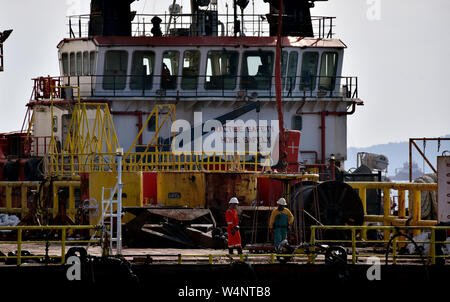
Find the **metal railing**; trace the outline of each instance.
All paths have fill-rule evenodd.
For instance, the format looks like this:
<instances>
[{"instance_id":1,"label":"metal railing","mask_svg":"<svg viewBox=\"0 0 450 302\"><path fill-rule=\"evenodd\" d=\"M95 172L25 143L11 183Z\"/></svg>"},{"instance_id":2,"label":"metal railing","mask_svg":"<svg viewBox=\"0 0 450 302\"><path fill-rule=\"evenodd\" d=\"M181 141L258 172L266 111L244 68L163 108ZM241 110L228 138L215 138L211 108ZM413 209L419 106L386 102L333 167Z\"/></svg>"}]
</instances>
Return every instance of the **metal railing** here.
<instances>
[{"instance_id":1,"label":"metal railing","mask_svg":"<svg viewBox=\"0 0 450 302\"><path fill-rule=\"evenodd\" d=\"M112 97L118 98L123 97L140 97L182 99L212 98L269 99L276 98L275 81L275 76L180 76L174 76L152 75L148 76L138 75L93 75L79 76L66 76L54 77L50 78L67 86L75 86L80 87L80 97L86 98L91 97L103 98ZM292 99L321 98L358 99L358 78L350 76L308 76L306 77L282 77L283 89L283 98L287 100ZM76 90L70 95L65 94L62 89L56 89L54 98L70 99L72 97L78 97ZM40 91L40 85L34 84L35 100L47 99L50 95ZM42 79L36 78L35 83Z\"/></svg>"},{"instance_id":2,"label":"metal railing","mask_svg":"<svg viewBox=\"0 0 450 302\"><path fill-rule=\"evenodd\" d=\"M436 231L446 232L450 231L450 227L402 226L311 226L311 245L323 244L351 246L351 258L352 264L358 264L358 258L365 258L373 256L380 256L380 253L370 253L362 248L369 246L367 244L382 244L385 248L385 253L381 255L384 257L386 264L390 263L396 264L401 260L408 262L414 261L426 264L436 264L436 260L441 258L445 259L450 257L437 250L438 245L442 245L450 243L450 241L436 241ZM429 244L429 253L426 255L420 254L401 254L399 248L409 243L414 244L416 251L419 244ZM320 239L320 233L326 231L337 231L351 233L350 239L336 240ZM370 230L378 231L383 231L385 235L383 240L362 240L357 236ZM408 233L411 231L413 233L424 231L430 231L430 239L426 241L418 241L410 240L413 238Z\"/></svg>"},{"instance_id":3,"label":"metal railing","mask_svg":"<svg viewBox=\"0 0 450 302\"><path fill-rule=\"evenodd\" d=\"M197 171L219 172L234 171L240 171L257 172L262 170L267 159L267 155L257 152L247 152L241 155L230 155L211 152L204 152L200 154L194 153L188 153L178 154L171 152L133 152L125 155L123 162L123 171ZM72 176L81 173L116 171L116 163L114 159L115 153L100 153L78 154L50 154L51 158L49 168L50 175L67 176Z\"/></svg>"},{"instance_id":4,"label":"metal railing","mask_svg":"<svg viewBox=\"0 0 450 302\"><path fill-rule=\"evenodd\" d=\"M158 17L162 19L160 29L163 36L203 36L207 35L218 36L234 36L234 27L233 14L216 14L213 11L209 18L214 20L207 26L200 26L196 28L192 26L194 18L203 17L190 14L169 14L166 12L159 14L137 14L132 23L132 36L152 36L151 31L153 27L151 21L154 17ZM241 29L244 28L243 36L260 37L270 35L270 26L265 15L251 14L243 14L243 26L241 20ZM67 17L68 34L70 38L79 38L88 37L90 15L76 15ZM335 27L334 21L336 17L320 16L312 16L311 19L315 38L332 38L336 35L334 31ZM240 14L239 19L242 19Z\"/></svg>"},{"instance_id":5,"label":"metal railing","mask_svg":"<svg viewBox=\"0 0 450 302\"><path fill-rule=\"evenodd\" d=\"M17 251L15 255L10 255L0 256L2 258L6 260L11 259L15 259L18 266L20 266L24 260L31 259L55 259L60 259L60 264L65 264L66 260L66 245L78 245L82 244L86 245L91 244L96 244L100 243L100 240L82 240L74 238L67 238L69 231L93 231L99 228L96 226L83 226L79 225L77 226L27 226L5 227L0 227L0 232L9 232L9 237L15 237L10 234L12 233L16 233L16 240L0 240L0 247L3 245L16 245ZM60 244L61 246L59 255L50 255L46 254L42 255L23 255L23 246L27 244L35 245L40 244L45 246L47 244ZM29 237L31 232L60 232L60 236L59 239L52 238L53 240L42 239L40 240L32 239L28 240L24 236L25 231Z\"/></svg>"},{"instance_id":6,"label":"metal railing","mask_svg":"<svg viewBox=\"0 0 450 302\"><path fill-rule=\"evenodd\" d=\"M365 215L365 222L380 222L386 225L404 225L407 223L412 226L432 226L438 223L436 220L421 220L421 191L437 191L437 183L431 183L427 184L423 183L399 183L377 182L347 182L349 185L358 190L358 193L362 201L364 212L367 213L366 209L367 189L377 189L382 190L383 196L382 205L383 211L383 215ZM396 196L398 196L398 214L394 216L391 201L391 191L396 191ZM407 205L406 192L409 192L409 202L408 200L409 218L407 215Z\"/></svg>"},{"instance_id":7,"label":"metal railing","mask_svg":"<svg viewBox=\"0 0 450 302\"><path fill-rule=\"evenodd\" d=\"M228 261L237 259L242 262L264 261L274 265L280 257L291 261L299 259L315 265L319 262L320 249L313 248L325 244L338 246L351 247L350 259L352 264L364 263L367 258L375 256L385 260L385 265L392 264L436 264L441 258L445 262L450 256L445 254L439 249L450 241L436 239L437 232L450 232L450 227L393 227L381 226L377 227L359 226L311 226L311 240L309 246L299 247L291 254L279 254L275 253L234 255L218 254L166 254L158 255L154 254L148 255L154 260L174 262L179 264L206 261L211 265L220 260L224 259ZM89 244L99 244L101 240L76 240L67 238L68 232L98 230L97 226L27 226L25 227L0 227L0 231L16 232L15 240L0 241L0 245L16 245L17 253L12 256L0 256L4 259L17 259L17 265L21 265L24 259L60 259L61 264L65 264L66 247L70 245ZM60 244L60 255L21 255L25 244L39 244L43 246L47 244ZM388 230L391 235L383 240L361 241L357 235L367 230ZM61 231L59 239L47 240L24 240L25 231L28 237L33 231L46 232L56 232ZM319 239L318 233L326 230L333 231L345 231L351 233L350 239L340 240ZM413 241L407 232L418 229L424 231L429 231L429 240L421 241ZM406 244L413 244L417 250L412 254L402 254L399 249ZM365 248L369 243L385 247L382 251L377 253ZM423 254L421 248L417 249L419 244L428 246L428 254ZM124 257L132 257L125 249Z\"/></svg>"},{"instance_id":8,"label":"metal railing","mask_svg":"<svg viewBox=\"0 0 450 302\"><path fill-rule=\"evenodd\" d=\"M437 184L435 183L426 184L418 183L398 183L376 182L346 182L351 186L358 191L359 196L361 199L365 215L364 223L381 223L386 226L391 225L400 226L404 225L417 226L433 226L437 224L437 220L421 220L421 191L437 191ZM367 215L367 189L377 189L382 191L382 203L383 215ZM393 195L397 196L398 202L398 214L394 215L394 210L392 206L391 197ZM420 230L413 230L414 235L418 235ZM409 199L407 204L406 192L408 192ZM407 217L407 207L409 211L409 215ZM383 235L388 236L388 231ZM366 234L364 231L363 235L365 238ZM396 194L391 194L392 192L396 192Z\"/></svg>"}]
</instances>

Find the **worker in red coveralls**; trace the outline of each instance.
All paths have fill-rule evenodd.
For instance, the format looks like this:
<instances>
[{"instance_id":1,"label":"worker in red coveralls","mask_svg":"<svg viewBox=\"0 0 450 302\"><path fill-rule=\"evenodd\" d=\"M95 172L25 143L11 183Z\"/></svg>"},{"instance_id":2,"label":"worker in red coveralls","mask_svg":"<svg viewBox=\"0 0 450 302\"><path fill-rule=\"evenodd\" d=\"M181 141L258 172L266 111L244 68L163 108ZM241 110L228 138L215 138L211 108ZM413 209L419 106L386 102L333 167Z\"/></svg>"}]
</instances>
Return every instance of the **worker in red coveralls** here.
<instances>
[{"instance_id":1,"label":"worker in red coveralls","mask_svg":"<svg viewBox=\"0 0 450 302\"><path fill-rule=\"evenodd\" d=\"M234 197L229 200L229 207L225 215L226 221L227 223L228 241L229 254L233 254L233 249L236 248L238 252L238 254L242 254L241 238L239 230L239 221L238 214L236 209L239 203L238 198Z\"/></svg>"}]
</instances>

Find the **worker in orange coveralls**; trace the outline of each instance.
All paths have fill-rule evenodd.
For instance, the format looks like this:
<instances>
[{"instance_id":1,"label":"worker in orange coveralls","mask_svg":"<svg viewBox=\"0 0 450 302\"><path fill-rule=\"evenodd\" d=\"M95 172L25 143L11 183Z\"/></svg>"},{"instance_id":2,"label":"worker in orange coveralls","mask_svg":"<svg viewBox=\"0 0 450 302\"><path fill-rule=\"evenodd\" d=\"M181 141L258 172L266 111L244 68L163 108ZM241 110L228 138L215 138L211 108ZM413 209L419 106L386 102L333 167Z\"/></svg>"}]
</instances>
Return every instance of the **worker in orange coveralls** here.
<instances>
[{"instance_id":1,"label":"worker in orange coveralls","mask_svg":"<svg viewBox=\"0 0 450 302\"><path fill-rule=\"evenodd\" d=\"M229 200L229 207L225 215L226 221L227 223L228 241L229 254L233 254L233 249L236 248L238 252L238 254L242 254L241 238L239 230L239 221L238 214L236 210L239 203L238 198L234 197Z\"/></svg>"}]
</instances>

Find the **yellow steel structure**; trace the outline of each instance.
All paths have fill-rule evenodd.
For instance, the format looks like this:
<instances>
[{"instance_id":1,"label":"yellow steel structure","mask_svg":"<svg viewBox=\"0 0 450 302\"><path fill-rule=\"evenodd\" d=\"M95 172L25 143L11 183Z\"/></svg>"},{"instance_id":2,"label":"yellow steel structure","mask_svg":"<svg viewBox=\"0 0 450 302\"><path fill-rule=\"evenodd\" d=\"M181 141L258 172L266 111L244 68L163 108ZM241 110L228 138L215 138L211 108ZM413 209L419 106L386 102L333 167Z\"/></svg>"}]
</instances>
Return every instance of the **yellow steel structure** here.
<instances>
[{"instance_id":1,"label":"yellow steel structure","mask_svg":"<svg viewBox=\"0 0 450 302\"><path fill-rule=\"evenodd\" d=\"M190 154L175 154L171 152L136 152L132 153L127 153L122 162L123 171L133 172L166 171L177 171L194 172L198 171L219 172L237 171L238 172L256 172L261 171L260 159L264 157L259 153L246 152L245 155L237 156L223 155L210 152L204 152L200 154L188 153ZM110 152L106 153L51 153L51 171L58 176L73 176L82 173L90 173L98 171L115 171L116 169L114 162L115 152ZM315 174L305 174L306 178L313 179ZM80 162L79 158L85 159L83 163ZM236 168L238 162L239 169ZM252 160L248 160L249 156Z\"/></svg>"},{"instance_id":2,"label":"yellow steel structure","mask_svg":"<svg viewBox=\"0 0 450 302\"><path fill-rule=\"evenodd\" d=\"M348 182L348 184L359 191L359 195L362 201L363 207L365 214L365 222L381 222L386 226L390 225L403 226L408 222L410 226L433 226L437 224L437 220L421 220L421 191L437 191L437 183L431 183L427 184L423 183L399 183L377 182ZM367 189L378 189L383 191L383 215L367 215L366 208L366 201ZM398 215L394 217L391 207L391 191L396 191L398 198ZM409 208L410 218L406 216L406 191L408 190L410 199ZM413 231L416 236L421 231L417 229Z\"/></svg>"},{"instance_id":3,"label":"yellow steel structure","mask_svg":"<svg viewBox=\"0 0 450 302\"><path fill-rule=\"evenodd\" d=\"M29 213L28 202L28 197L32 189L39 192L42 183L34 181L36 182L0 182L0 191L4 197L0 197L0 213L13 214L23 218ZM73 181L56 181L52 182L53 189L52 206L48 211L51 211L53 217L56 217L59 211L59 202L57 193L61 188L69 188L69 194L68 205L66 211L67 216L74 221L77 210L75 203L75 190L80 189L80 182L72 180ZM46 184L47 187L50 184Z\"/></svg>"},{"instance_id":4,"label":"yellow steel structure","mask_svg":"<svg viewBox=\"0 0 450 302\"><path fill-rule=\"evenodd\" d=\"M98 214L96 217L90 216L90 222L93 226L99 222L102 211L102 188L113 188L117 182L117 172L94 172L89 175L89 198L96 200L99 208ZM143 207L143 178L141 172L124 172L122 175L122 182L126 185L123 187L122 200L122 204L124 207L128 206L139 207ZM125 223L131 220L133 216L127 213L122 220Z\"/></svg>"},{"instance_id":5,"label":"yellow steel structure","mask_svg":"<svg viewBox=\"0 0 450 302\"><path fill-rule=\"evenodd\" d=\"M252 171L256 172L261 166L257 160L262 157L259 153L247 152L241 156L233 156L210 152L204 152L200 154L195 153L175 154L171 152L146 152L144 153L128 153L126 157L128 159L123 164L125 170L130 171L205 171L214 172L237 171ZM240 169L235 168L237 160L238 158ZM250 156L255 159L250 161L245 159Z\"/></svg>"},{"instance_id":6,"label":"yellow steel structure","mask_svg":"<svg viewBox=\"0 0 450 302\"><path fill-rule=\"evenodd\" d=\"M58 148L54 137L52 137L50 148L50 153L49 170L52 175L65 176L72 176L82 172L105 171L115 170L115 162L114 158L115 152L119 145L112 118L107 103L77 103L74 108L67 135L62 150Z\"/></svg>"},{"instance_id":7,"label":"yellow steel structure","mask_svg":"<svg viewBox=\"0 0 450 302\"><path fill-rule=\"evenodd\" d=\"M205 184L206 182L204 173L196 172L186 172L182 173L174 172L162 172L158 174L157 181L157 201L161 203L165 206L186 206L192 208L202 208L206 206L205 197Z\"/></svg>"},{"instance_id":8,"label":"yellow steel structure","mask_svg":"<svg viewBox=\"0 0 450 302\"><path fill-rule=\"evenodd\" d=\"M47 255L38 255L26 256L22 255L22 247L26 244L34 244L32 245L40 244L44 246L48 243L53 245L57 244L61 244L60 255L48 255L49 258L56 259L61 259L60 263L65 264L66 247L68 244L73 245L86 244L84 245L92 244L96 244L100 243L100 240L80 240L72 239L68 242L67 237L68 232L88 230L96 230L99 228L95 226L21 226L17 227L0 227L0 231L10 231L17 232L17 241L0 241L0 245L13 244L17 245L17 256L4 256L5 259L17 259L17 265L21 265L24 259L36 259L45 258ZM23 240L23 234L26 230L29 233L35 231L41 232L44 231L60 231L61 233L60 240L45 240L45 238L41 240Z\"/></svg>"}]
</instances>

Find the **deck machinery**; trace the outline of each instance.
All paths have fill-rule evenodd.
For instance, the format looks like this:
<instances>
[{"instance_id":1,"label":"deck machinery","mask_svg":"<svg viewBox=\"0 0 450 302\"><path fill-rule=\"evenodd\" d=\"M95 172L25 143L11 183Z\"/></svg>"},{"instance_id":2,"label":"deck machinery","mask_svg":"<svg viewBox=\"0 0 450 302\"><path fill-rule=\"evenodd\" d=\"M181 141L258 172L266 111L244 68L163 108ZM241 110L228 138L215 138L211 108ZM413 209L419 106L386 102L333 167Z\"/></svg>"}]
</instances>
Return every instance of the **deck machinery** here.
<instances>
[{"instance_id":1,"label":"deck machinery","mask_svg":"<svg viewBox=\"0 0 450 302\"><path fill-rule=\"evenodd\" d=\"M228 200L235 195L241 203L244 242L267 242L267 219L277 199L285 195L298 216L297 241L303 239L298 234L307 224L316 224L314 220L300 219L305 208L313 212L321 202L322 220L318 211L312 214L323 224L362 224L364 212L358 195L344 184L335 182L323 187L326 197L315 198L311 195L318 179L333 181L343 168L346 157L347 117L363 104L358 95L357 77L341 75L346 44L335 37L333 17L311 17L310 10L316 1L284 1L283 11L279 13L279 1L266 0L271 10L265 15L244 15L248 1L232 1L234 14L220 12L216 1L191 0L191 14L184 14L173 5L167 14L139 15L131 11L132 1L91 0L91 14L69 17L69 36L58 44L60 76L37 78L21 133L2 135L0 148L2 179L10 181L35 181L64 179L81 182L79 187L57 190L48 188L47 206L63 209L70 223L98 224L101 211L102 187L114 187L116 172L115 152L118 147L124 148L123 167L125 221L134 244L167 241L185 246L211 246L211 241L207 242L205 225L213 225L216 238L220 237ZM30 194L22 190L25 195L9 202L24 218L29 211L24 205ZM280 161L263 155L263 144L273 152L286 156ZM182 153L173 153L177 136L183 136ZM231 142L245 150L226 149ZM54 201L64 195L70 202ZM335 216L324 215L328 206ZM52 210L52 216L60 215L59 210ZM136 240L141 235L149 239Z\"/></svg>"}]
</instances>

